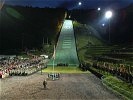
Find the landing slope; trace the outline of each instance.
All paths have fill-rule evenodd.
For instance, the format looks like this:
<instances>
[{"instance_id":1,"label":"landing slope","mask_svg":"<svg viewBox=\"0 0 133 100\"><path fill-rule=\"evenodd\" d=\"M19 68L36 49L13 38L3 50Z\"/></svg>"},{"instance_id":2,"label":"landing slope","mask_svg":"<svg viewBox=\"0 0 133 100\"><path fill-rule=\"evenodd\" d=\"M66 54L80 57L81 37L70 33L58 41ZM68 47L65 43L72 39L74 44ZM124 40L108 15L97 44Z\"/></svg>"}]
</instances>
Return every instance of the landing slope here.
<instances>
[{"instance_id":1,"label":"landing slope","mask_svg":"<svg viewBox=\"0 0 133 100\"><path fill-rule=\"evenodd\" d=\"M55 59L54 63L55 65L60 64L68 64L70 66L77 66L79 65L79 61L78 60L76 48L75 43L75 39L74 34L73 25L71 20L65 20L61 30L59 38L57 44L56 48ZM52 65L53 60L51 60L48 65Z\"/></svg>"}]
</instances>

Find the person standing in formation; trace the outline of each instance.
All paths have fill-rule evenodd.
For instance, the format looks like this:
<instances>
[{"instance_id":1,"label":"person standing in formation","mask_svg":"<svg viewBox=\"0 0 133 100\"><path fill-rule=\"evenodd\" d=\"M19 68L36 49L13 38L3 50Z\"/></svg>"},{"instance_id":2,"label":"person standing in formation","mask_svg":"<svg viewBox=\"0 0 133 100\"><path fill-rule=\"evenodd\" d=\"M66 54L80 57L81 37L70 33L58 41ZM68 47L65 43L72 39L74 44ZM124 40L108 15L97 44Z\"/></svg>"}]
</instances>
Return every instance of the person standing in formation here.
<instances>
[{"instance_id":1,"label":"person standing in formation","mask_svg":"<svg viewBox=\"0 0 133 100\"><path fill-rule=\"evenodd\" d=\"M47 83L47 81L45 79L43 82L44 89L46 89Z\"/></svg>"}]
</instances>

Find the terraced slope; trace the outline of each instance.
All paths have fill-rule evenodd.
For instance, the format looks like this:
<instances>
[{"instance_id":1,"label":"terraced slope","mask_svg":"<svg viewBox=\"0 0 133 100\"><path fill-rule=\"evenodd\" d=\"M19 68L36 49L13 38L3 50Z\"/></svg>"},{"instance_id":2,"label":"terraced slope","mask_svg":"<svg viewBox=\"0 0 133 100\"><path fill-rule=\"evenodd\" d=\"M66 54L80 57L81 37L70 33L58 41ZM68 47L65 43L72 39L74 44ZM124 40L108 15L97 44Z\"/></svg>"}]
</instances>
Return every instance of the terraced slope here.
<instances>
[{"instance_id":1,"label":"terraced slope","mask_svg":"<svg viewBox=\"0 0 133 100\"><path fill-rule=\"evenodd\" d=\"M61 64L68 64L70 66L77 66L79 65L79 61L78 60L76 48L75 41L73 26L72 21L70 20L65 20L63 25L61 31L58 41L56 48L56 54L55 58L54 65ZM51 59L51 61L47 64L49 65L53 65L53 59Z\"/></svg>"}]
</instances>

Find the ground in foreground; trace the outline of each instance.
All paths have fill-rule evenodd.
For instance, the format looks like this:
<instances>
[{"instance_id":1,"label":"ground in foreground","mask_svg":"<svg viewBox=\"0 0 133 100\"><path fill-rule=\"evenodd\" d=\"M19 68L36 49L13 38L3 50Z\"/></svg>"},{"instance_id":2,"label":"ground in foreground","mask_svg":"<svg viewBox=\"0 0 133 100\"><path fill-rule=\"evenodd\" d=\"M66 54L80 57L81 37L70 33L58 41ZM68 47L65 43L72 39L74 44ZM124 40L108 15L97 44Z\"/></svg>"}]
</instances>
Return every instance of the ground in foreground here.
<instances>
[{"instance_id":1,"label":"ground in foreground","mask_svg":"<svg viewBox=\"0 0 133 100\"><path fill-rule=\"evenodd\" d=\"M1 100L25 100L29 99L34 100L44 100L46 99L61 100L65 99L70 100L97 100L95 99L104 100L113 100L111 99L119 100L119 97L118 97L110 91L105 88L102 84L101 81L92 74L91 73L87 74L83 73L77 74L62 74L60 75L60 79L55 81L47 81L47 89L44 89L42 84L45 78L46 80L47 76L48 75L43 73L42 76L39 72L30 76L22 77L12 77L4 79L3 78L0 82L1 88Z\"/></svg>"}]
</instances>

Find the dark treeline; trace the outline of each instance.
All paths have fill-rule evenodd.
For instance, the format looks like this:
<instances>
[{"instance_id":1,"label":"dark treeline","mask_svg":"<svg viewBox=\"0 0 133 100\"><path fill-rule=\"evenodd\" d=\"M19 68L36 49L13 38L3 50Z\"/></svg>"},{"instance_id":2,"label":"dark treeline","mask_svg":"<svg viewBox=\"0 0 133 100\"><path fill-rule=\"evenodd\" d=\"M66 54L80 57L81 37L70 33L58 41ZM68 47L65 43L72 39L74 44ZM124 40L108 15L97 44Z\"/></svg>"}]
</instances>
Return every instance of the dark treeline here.
<instances>
[{"instance_id":1,"label":"dark treeline","mask_svg":"<svg viewBox=\"0 0 133 100\"><path fill-rule=\"evenodd\" d=\"M4 51L19 50L23 50L27 48L30 49L36 48L40 48L42 47L43 39L44 37L44 41L46 44L47 40L51 44L55 42L57 40L62 22L64 19L66 10L61 8L35 8L29 7L13 6L9 6L5 5L0 12L0 54ZM125 8L119 9L113 11L113 16L110 21L110 25L111 41L115 43L132 43L133 33L133 4L132 4ZM104 18L105 10L101 10L99 13L96 9L82 10L78 9L80 10L73 10L68 12L68 15L71 15L71 18L85 24L88 24L94 27L100 34L105 40L108 40L108 22L105 22ZM106 23L104 27L103 28L102 23Z\"/></svg>"},{"instance_id":2,"label":"dark treeline","mask_svg":"<svg viewBox=\"0 0 133 100\"><path fill-rule=\"evenodd\" d=\"M111 19L110 20L110 25L111 41L113 43L133 43L132 39L133 37L133 4L129 5L128 7L119 9L113 9L115 10L111 9L113 10L113 15ZM71 15L71 18L80 22L84 24L87 24L93 26L100 34L105 40L108 40L109 27L108 26L109 22L105 18L105 11L108 9L102 9L99 11L96 9L90 9L86 10L73 10L69 12L69 15ZM105 25L106 26L102 26L103 22Z\"/></svg>"},{"instance_id":3,"label":"dark treeline","mask_svg":"<svg viewBox=\"0 0 133 100\"><path fill-rule=\"evenodd\" d=\"M1 54L6 51L12 51L17 50L15 51L21 50L37 48L38 49L42 48L43 39L44 39L44 43L46 43L48 39L48 43L50 44L54 44L56 41L58 37L58 34L60 30L61 25L65 17L65 9L57 8L34 8L30 7L14 6L5 5L0 12L0 54Z\"/></svg>"}]
</instances>

